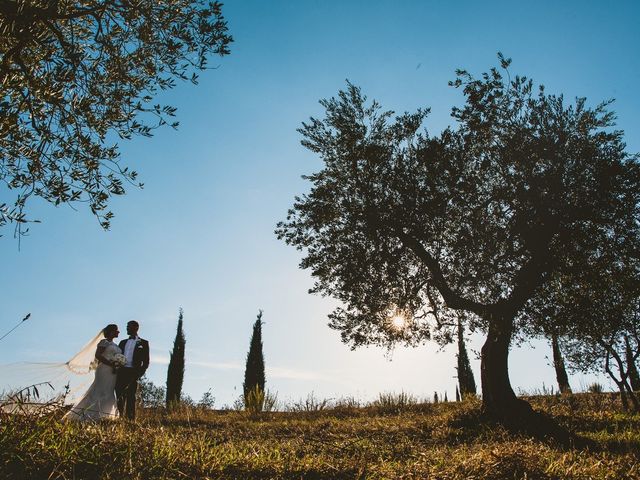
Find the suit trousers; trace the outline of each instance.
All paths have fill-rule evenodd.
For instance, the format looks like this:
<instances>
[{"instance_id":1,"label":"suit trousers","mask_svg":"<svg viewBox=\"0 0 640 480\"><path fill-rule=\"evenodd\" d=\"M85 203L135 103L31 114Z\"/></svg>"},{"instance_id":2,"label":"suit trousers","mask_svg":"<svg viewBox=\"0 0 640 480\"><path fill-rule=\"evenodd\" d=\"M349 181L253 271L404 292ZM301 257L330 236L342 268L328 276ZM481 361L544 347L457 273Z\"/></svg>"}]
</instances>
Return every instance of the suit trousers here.
<instances>
[{"instance_id":1,"label":"suit trousers","mask_svg":"<svg viewBox=\"0 0 640 480\"><path fill-rule=\"evenodd\" d=\"M134 368L123 367L118 370L115 389L118 410L121 417L127 416L126 417L131 420L135 420L136 408L136 395L138 384L138 380L139 376L138 369Z\"/></svg>"}]
</instances>

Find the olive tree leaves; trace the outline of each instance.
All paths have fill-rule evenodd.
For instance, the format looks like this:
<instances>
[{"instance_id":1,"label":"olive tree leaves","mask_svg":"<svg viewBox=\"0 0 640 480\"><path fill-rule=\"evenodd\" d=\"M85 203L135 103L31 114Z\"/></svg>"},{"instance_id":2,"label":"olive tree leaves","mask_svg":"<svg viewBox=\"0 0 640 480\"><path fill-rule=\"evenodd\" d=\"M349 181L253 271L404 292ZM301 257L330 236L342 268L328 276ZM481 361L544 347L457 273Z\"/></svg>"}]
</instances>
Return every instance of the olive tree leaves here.
<instances>
[{"instance_id":1,"label":"olive tree leaves","mask_svg":"<svg viewBox=\"0 0 640 480\"><path fill-rule=\"evenodd\" d=\"M7 189L11 199L0 205L0 227L14 223L19 234L27 220L27 201L34 195L54 204L87 203L103 228L108 229L113 215L107 208L110 196L124 194L127 183L139 186L136 172L122 165L117 141L139 135L150 136L156 128L166 125L176 128L175 107L152 103L159 91L172 88L178 79L197 83L196 72L207 68L207 60L212 55L227 55L231 41L219 2L189 0L7 0L0 3L0 181Z\"/></svg>"}]
</instances>

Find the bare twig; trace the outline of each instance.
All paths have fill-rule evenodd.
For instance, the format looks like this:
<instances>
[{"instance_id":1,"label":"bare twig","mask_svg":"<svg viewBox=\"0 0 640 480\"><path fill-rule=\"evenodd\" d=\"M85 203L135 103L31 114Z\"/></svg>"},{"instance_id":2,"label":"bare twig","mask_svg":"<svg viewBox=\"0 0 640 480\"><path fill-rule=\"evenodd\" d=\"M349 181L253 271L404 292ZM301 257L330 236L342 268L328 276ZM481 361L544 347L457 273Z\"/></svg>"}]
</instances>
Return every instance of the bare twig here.
<instances>
[{"instance_id":1,"label":"bare twig","mask_svg":"<svg viewBox=\"0 0 640 480\"><path fill-rule=\"evenodd\" d=\"M23 319L10 330L1 337L0 336L0 341L2 340L15 330L27 320L30 318L31 314L29 312Z\"/></svg>"}]
</instances>

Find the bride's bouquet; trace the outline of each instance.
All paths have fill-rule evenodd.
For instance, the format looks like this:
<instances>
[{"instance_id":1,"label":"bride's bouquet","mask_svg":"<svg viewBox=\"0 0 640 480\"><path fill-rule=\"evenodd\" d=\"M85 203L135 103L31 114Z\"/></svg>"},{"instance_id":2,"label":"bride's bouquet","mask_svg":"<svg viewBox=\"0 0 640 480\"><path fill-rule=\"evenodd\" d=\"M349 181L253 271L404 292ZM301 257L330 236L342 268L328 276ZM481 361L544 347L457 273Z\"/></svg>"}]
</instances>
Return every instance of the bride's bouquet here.
<instances>
[{"instance_id":1,"label":"bride's bouquet","mask_svg":"<svg viewBox=\"0 0 640 480\"><path fill-rule=\"evenodd\" d=\"M123 367L126 363L126 358L124 354L120 353L116 353L110 359L114 364L116 368L118 368Z\"/></svg>"},{"instance_id":2,"label":"bride's bouquet","mask_svg":"<svg viewBox=\"0 0 640 480\"><path fill-rule=\"evenodd\" d=\"M116 354L109 355L107 358L111 363L112 361L114 373L119 368L123 367L126 363L126 358L124 354L120 353L114 353Z\"/></svg>"}]
</instances>

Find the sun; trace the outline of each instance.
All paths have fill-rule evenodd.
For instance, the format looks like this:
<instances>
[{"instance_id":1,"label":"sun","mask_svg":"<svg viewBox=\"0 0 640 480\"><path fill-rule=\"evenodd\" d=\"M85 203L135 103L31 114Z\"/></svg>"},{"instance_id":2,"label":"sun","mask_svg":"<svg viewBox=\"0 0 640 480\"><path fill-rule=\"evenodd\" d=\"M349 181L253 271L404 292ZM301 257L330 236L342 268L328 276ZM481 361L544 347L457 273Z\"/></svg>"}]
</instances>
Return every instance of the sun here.
<instances>
[{"instance_id":1,"label":"sun","mask_svg":"<svg viewBox=\"0 0 640 480\"><path fill-rule=\"evenodd\" d=\"M401 331L405 329L407 325L407 321L405 317L403 315L397 314L390 318L390 324L393 329L399 331Z\"/></svg>"}]
</instances>

